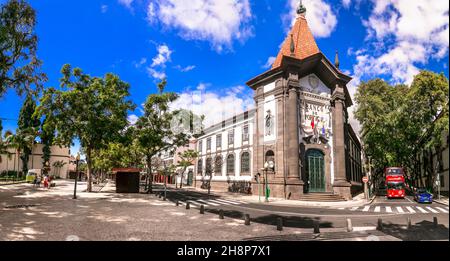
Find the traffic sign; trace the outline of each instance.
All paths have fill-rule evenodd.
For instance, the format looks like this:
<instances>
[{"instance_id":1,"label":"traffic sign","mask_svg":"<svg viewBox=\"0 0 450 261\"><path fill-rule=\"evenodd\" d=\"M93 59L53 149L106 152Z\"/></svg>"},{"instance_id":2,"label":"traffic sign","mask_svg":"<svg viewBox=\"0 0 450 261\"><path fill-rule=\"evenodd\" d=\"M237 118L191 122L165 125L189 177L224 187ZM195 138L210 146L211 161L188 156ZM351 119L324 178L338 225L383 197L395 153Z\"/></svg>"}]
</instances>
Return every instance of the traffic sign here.
<instances>
[{"instance_id":1,"label":"traffic sign","mask_svg":"<svg viewBox=\"0 0 450 261\"><path fill-rule=\"evenodd\" d=\"M369 179L368 178L367 176L364 176L362 179L363 182L366 183L367 183Z\"/></svg>"}]
</instances>

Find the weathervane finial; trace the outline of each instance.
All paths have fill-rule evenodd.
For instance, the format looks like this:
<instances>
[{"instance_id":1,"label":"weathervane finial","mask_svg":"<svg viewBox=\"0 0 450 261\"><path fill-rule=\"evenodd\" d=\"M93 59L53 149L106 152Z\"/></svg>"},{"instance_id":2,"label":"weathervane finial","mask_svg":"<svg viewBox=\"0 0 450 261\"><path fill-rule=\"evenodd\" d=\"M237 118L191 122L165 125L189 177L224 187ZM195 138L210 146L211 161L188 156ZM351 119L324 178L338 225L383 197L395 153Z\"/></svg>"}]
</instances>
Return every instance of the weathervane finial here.
<instances>
[{"instance_id":1,"label":"weathervane finial","mask_svg":"<svg viewBox=\"0 0 450 261\"><path fill-rule=\"evenodd\" d=\"M302 2L302 0L300 0L299 5L297 9L297 14L300 15L304 15L306 13L306 9Z\"/></svg>"}]
</instances>

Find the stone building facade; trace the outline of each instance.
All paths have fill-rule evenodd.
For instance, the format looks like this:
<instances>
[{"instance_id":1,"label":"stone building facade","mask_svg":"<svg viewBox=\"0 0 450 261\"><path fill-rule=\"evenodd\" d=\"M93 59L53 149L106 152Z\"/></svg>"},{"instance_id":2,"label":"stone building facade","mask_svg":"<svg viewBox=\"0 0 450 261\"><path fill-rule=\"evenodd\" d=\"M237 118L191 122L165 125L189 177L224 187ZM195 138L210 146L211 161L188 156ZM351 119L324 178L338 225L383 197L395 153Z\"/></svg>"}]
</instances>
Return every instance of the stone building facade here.
<instances>
[{"instance_id":1,"label":"stone building facade","mask_svg":"<svg viewBox=\"0 0 450 261\"><path fill-rule=\"evenodd\" d=\"M270 196L289 199L303 199L305 194L332 194L349 201L355 192L361 188L362 169L361 158L361 146L348 121L348 108L353 104L346 85L352 78L339 70L339 60L336 53L335 64L331 63L319 49L309 28L305 15L306 9L300 5L296 22L284 42L271 69L248 81L247 85L254 90L255 109L249 112L247 116L239 120L235 117L224 122L219 126L214 126L205 130L205 135L199 138L197 146L202 155L196 165L197 175L196 180L204 181L211 177L211 188L230 189L231 180L250 182L253 192L258 190L254 177L259 173L270 188ZM222 164L217 173L213 171L217 155L219 162L236 165L232 172ZM245 159L249 156L250 172L241 170L243 154ZM240 138L245 127L250 135L247 144ZM218 134L222 136L222 147L213 144ZM228 138L233 130L236 138L230 147ZM266 168L269 162L273 163L273 169Z\"/></svg>"},{"instance_id":2,"label":"stone building facade","mask_svg":"<svg viewBox=\"0 0 450 261\"><path fill-rule=\"evenodd\" d=\"M51 146L50 160L49 163L50 170L49 174L57 176L61 178L68 178L68 173L71 167L70 158L70 148L67 147ZM8 149L8 153L2 154L2 160L0 163L0 173L4 171L22 171L22 160L18 156L15 150L11 148L12 149ZM28 165L28 169L43 169L43 160L42 158L43 154L42 150L44 146L41 144L35 144L32 149L32 153L29 158ZM62 167L55 167L54 163L59 161L64 163Z\"/></svg>"}]
</instances>

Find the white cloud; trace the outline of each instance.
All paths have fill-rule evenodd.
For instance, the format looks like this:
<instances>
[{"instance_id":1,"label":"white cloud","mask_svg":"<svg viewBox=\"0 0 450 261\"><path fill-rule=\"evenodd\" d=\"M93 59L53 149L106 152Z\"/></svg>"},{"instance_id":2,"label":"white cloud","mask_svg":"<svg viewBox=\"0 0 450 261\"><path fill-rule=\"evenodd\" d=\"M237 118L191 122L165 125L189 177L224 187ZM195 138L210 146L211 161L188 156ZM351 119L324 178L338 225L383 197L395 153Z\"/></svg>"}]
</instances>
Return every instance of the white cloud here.
<instances>
[{"instance_id":1,"label":"white cloud","mask_svg":"<svg viewBox=\"0 0 450 261\"><path fill-rule=\"evenodd\" d=\"M108 10L108 5L101 5L101 11L102 13L106 13Z\"/></svg>"},{"instance_id":2,"label":"white cloud","mask_svg":"<svg viewBox=\"0 0 450 261\"><path fill-rule=\"evenodd\" d=\"M183 67L179 65L175 66L176 69L182 72L188 72L195 69L196 67L195 65L191 65L184 67Z\"/></svg>"},{"instance_id":3,"label":"white cloud","mask_svg":"<svg viewBox=\"0 0 450 261\"><path fill-rule=\"evenodd\" d=\"M362 22L367 30L367 40L375 40L369 44L373 47L351 52L356 56L357 62L353 69L354 73L358 77L367 77L383 75L391 77L393 83L410 83L419 70L418 65L428 63L429 59L441 59L448 55L449 39L449 2L438 0L423 1L419 0L372 0L374 5L370 17Z\"/></svg>"},{"instance_id":4,"label":"white cloud","mask_svg":"<svg viewBox=\"0 0 450 261\"><path fill-rule=\"evenodd\" d=\"M151 24L155 22L157 18L155 8L155 4L152 2L150 2L147 7L147 21Z\"/></svg>"},{"instance_id":5,"label":"white cloud","mask_svg":"<svg viewBox=\"0 0 450 261\"><path fill-rule=\"evenodd\" d=\"M147 70L150 76L157 79L161 80L165 78L167 78L167 76L165 72L163 71L158 71L150 67L148 67Z\"/></svg>"},{"instance_id":6,"label":"white cloud","mask_svg":"<svg viewBox=\"0 0 450 261\"><path fill-rule=\"evenodd\" d=\"M184 0L155 0L149 4L147 12L147 19L151 22L157 18L165 27L178 29L182 37L188 40L197 40L208 41L212 44L213 48L220 52L224 48L231 48L233 40L245 40L252 35L252 27L248 23L252 16L249 0L192 0L188 1Z\"/></svg>"},{"instance_id":7,"label":"white cloud","mask_svg":"<svg viewBox=\"0 0 450 261\"><path fill-rule=\"evenodd\" d=\"M132 114L127 117L127 121L128 121L130 125L132 125L136 124L137 121L139 117L136 115L134 114Z\"/></svg>"},{"instance_id":8,"label":"white cloud","mask_svg":"<svg viewBox=\"0 0 450 261\"><path fill-rule=\"evenodd\" d=\"M197 87L195 91L188 91L181 93L179 98L169 106L174 110L182 108L190 110L196 114L205 116L204 125L207 127L219 123L224 120L248 110L254 108L254 102L251 90L243 86L239 86L231 87L227 93L223 94L213 91L206 91L210 84L201 83Z\"/></svg>"},{"instance_id":9,"label":"white cloud","mask_svg":"<svg viewBox=\"0 0 450 261\"><path fill-rule=\"evenodd\" d=\"M119 4L120 4L130 9L132 8L131 6L134 1L135 0L118 0Z\"/></svg>"},{"instance_id":10,"label":"white cloud","mask_svg":"<svg viewBox=\"0 0 450 261\"><path fill-rule=\"evenodd\" d=\"M267 61L262 67L263 69L267 69L270 68L275 61L276 59L277 58L272 56L270 57L269 57Z\"/></svg>"},{"instance_id":11,"label":"white cloud","mask_svg":"<svg viewBox=\"0 0 450 261\"><path fill-rule=\"evenodd\" d=\"M342 0L342 3L345 8L349 8L351 3L351 0Z\"/></svg>"},{"instance_id":12,"label":"white cloud","mask_svg":"<svg viewBox=\"0 0 450 261\"><path fill-rule=\"evenodd\" d=\"M329 37L334 30L337 24L337 19L330 6L330 5L323 0L304 0L303 5L307 8L306 16L309 26L314 36L318 38L324 38ZM287 30L294 24L297 16L296 10L297 10L299 4L299 0L290 0L290 13L284 16L284 20L288 18L291 22L290 26Z\"/></svg>"},{"instance_id":13,"label":"white cloud","mask_svg":"<svg viewBox=\"0 0 450 261\"><path fill-rule=\"evenodd\" d=\"M147 60L144 56L139 62L135 62L135 64L134 64L136 68L139 68L144 65L147 61Z\"/></svg>"},{"instance_id":14,"label":"white cloud","mask_svg":"<svg viewBox=\"0 0 450 261\"><path fill-rule=\"evenodd\" d=\"M170 61L170 57L172 52L167 45L163 44L163 45L158 46L158 54L152 59L153 63L152 63L151 67L160 66L164 66L167 61Z\"/></svg>"},{"instance_id":15,"label":"white cloud","mask_svg":"<svg viewBox=\"0 0 450 261\"><path fill-rule=\"evenodd\" d=\"M157 51L158 51L157 55L152 59L152 63L151 65L147 67L147 71L151 77L162 80L163 79L167 77L166 73L165 72L166 63L171 61L171 57L172 51L166 44L162 44L157 47ZM144 57L143 59L145 59L144 63L148 62L147 61ZM143 62L143 60L140 61Z\"/></svg>"}]
</instances>

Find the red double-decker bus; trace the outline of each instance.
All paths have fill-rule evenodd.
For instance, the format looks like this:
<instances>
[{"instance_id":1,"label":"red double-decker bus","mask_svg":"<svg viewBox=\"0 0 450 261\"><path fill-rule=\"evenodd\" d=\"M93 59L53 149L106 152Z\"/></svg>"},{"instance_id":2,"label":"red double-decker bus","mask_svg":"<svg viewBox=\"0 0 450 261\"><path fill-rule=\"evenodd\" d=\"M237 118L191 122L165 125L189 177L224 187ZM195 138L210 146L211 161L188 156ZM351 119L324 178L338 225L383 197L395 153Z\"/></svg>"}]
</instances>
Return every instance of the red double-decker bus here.
<instances>
[{"instance_id":1,"label":"red double-decker bus","mask_svg":"<svg viewBox=\"0 0 450 261\"><path fill-rule=\"evenodd\" d=\"M387 198L404 198L405 196L405 175L403 168L399 167L390 167L385 169L385 181Z\"/></svg>"}]
</instances>

